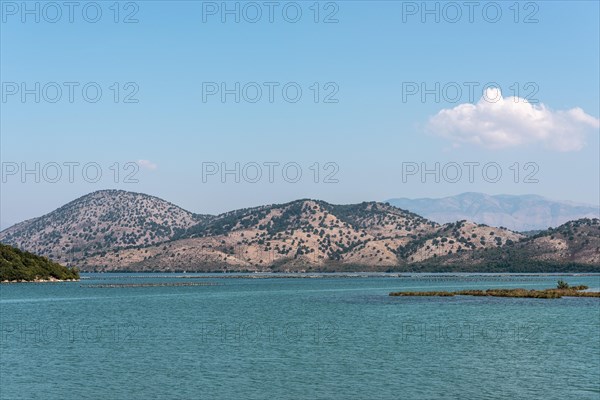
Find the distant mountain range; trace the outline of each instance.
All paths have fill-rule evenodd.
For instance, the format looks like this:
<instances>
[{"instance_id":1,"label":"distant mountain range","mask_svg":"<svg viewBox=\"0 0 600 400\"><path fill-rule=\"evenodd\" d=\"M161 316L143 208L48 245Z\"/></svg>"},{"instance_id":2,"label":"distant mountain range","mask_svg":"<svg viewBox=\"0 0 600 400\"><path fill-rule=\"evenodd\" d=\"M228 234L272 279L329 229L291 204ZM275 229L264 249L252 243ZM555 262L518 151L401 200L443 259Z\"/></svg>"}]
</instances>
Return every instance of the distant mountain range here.
<instances>
[{"instance_id":1,"label":"distant mountain range","mask_svg":"<svg viewBox=\"0 0 600 400\"><path fill-rule=\"evenodd\" d=\"M600 221L596 219L583 219L566 224L558 230L545 230L533 238L505 228L492 227L463 220L455 222L440 224L412 212L384 203L370 202L348 205L334 205L318 200L304 199L286 203L237 210L218 215L200 215L189 212L161 199L145 194L114 190L103 190L86 195L46 215L23 222L0 232L0 241L62 263L75 265L83 271L396 271L459 270L484 271L568 270L589 272L600 271Z\"/></svg>"},{"instance_id":2,"label":"distant mountain range","mask_svg":"<svg viewBox=\"0 0 600 400\"><path fill-rule=\"evenodd\" d=\"M562 201L553 201L537 195L491 195L470 192L443 198L419 198L415 199L399 198L387 200L391 205L412 211L438 223L446 223L461 220L467 220L492 226L502 226L518 232L541 230L561 225L568 221L583 218L600 218L600 207L598 206Z\"/></svg>"}]
</instances>

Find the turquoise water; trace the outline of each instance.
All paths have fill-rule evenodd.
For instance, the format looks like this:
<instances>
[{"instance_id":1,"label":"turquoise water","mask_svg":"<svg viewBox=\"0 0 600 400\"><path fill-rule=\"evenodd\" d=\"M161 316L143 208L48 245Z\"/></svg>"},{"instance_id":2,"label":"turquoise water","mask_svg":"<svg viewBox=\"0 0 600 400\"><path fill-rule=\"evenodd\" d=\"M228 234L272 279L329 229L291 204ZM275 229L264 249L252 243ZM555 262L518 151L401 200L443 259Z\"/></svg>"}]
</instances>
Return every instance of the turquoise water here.
<instances>
[{"instance_id":1,"label":"turquoise water","mask_svg":"<svg viewBox=\"0 0 600 400\"><path fill-rule=\"evenodd\" d=\"M81 282L0 285L1 346L0 351L0 399L459 399L600 399L600 300L595 298L519 299L468 297L440 298L389 297L387 292L401 290L452 290L466 288L514 287L541 288L554 287L559 279L600 289L600 276L394 276L304 279L211 279L201 275L186 274L193 280L164 274L86 274ZM92 284L176 283L213 282L216 286L96 288L85 287Z\"/></svg>"}]
</instances>

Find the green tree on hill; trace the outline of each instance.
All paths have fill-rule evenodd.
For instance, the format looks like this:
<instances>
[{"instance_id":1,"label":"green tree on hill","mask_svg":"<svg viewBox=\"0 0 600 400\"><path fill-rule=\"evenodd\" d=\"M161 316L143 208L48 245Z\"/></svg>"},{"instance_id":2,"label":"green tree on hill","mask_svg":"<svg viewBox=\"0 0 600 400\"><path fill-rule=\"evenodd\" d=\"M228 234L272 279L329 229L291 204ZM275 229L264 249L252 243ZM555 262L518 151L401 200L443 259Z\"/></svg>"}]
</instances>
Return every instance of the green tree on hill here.
<instances>
[{"instance_id":1,"label":"green tree on hill","mask_svg":"<svg viewBox=\"0 0 600 400\"><path fill-rule=\"evenodd\" d=\"M27 281L55 279L61 280L74 279L79 279L79 271L75 268L68 268L43 257L32 254L4 244L0 244L0 281L14 281L23 280Z\"/></svg>"}]
</instances>

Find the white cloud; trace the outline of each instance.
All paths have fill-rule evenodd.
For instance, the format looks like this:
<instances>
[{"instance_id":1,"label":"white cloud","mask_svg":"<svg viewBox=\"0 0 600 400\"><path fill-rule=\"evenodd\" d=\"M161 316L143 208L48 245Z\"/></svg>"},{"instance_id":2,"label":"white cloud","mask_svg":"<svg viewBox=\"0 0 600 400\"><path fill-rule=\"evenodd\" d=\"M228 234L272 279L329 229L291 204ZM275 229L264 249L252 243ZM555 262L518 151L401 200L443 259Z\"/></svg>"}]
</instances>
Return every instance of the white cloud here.
<instances>
[{"instance_id":1,"label":"white cloud","mask_svg":"<svg viewBox=\"0 0 600 400\"><path fill-rule=\"evenodd\" d=\"M158 167L158 165L148 160L138 160L137 163L140 167L140 168L150 170L152 171L157 169Z\"/></svg>"},{"instance_id":2,"label":"white cloud","mask_svg":"<svg viewBox=\"0 0 600 400\"><path fill-rule=\"evenodd\" d=\"M503 97L499 89L489 88L477 104L463 104L450 109L443 109L429 120L427 129L434 134L451 140L455 143L470 143L489 148L506 148L529 144L542 144L548 148L559 151L579 151L585 144L586 136L589 132L600 128L600 120L587 114L580 108L553 111L542 104L536 105L518 97Z\"/></svg>"}]
</instances>

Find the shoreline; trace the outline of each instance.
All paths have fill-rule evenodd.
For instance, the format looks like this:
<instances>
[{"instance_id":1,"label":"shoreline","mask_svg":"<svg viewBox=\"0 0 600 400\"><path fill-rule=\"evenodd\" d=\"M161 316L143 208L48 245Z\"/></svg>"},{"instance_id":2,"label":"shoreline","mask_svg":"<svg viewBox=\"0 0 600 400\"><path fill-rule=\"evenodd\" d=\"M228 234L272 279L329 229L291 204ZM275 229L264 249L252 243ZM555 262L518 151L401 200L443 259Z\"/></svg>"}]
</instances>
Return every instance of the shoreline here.
<instances>
[{"instance_id":1,"label":"shoreline","mask_svg":"<svg viewBox=\"0 0 600 400\"><path fill-rule=\"evenodd\" d=\"M133 272L81 272L80 280L96 279L105 280L118 279L120 275L126 275L132 279L155 278L162 277L168 279L278 279L286 278L293 279L318 279L329 278L333 279L348 278L390 278L403 280L410 279L433 279L437 280L457 278L468 279L496 279L505 280L511 277L527 278L562 277L600 277L600 273L593 272L589 273L563 273L559 272L547 273L462 273L458 272L450 273L417 273L395 272L372 272L367 271L359 272L252 272L186 272L166 272L162 271L152 272L147 271Z\"/></svg>"},{"instance_id":2,"label":"shoreline","mask_svg":"<svg viewBox=\"0 0 600 400\"><path fill-rule=\"evenodd\" d=\"M70 279L62 280L51 277L48 279L42 279L26 280L22 279L18 280L4 280L0 281L0 284L4 284L25 283L49 283L70 282L78 282L81 280L79 279Z\"/></svg>"}]
</instances>

